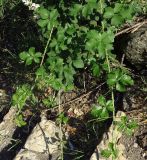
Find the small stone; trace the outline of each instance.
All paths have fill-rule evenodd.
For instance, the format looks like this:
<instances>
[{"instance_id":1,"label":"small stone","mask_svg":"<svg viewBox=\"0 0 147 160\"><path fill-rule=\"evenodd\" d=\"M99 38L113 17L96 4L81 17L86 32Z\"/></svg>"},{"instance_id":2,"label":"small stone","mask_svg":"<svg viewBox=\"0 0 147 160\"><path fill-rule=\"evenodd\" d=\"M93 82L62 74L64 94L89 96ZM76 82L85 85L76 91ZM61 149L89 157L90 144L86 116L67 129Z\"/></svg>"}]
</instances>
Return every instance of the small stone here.
<instances>
[{"instance_id":1,"label":"small stone","mask_svg":"<svg viewBox=\"0 0 147 160\"><path fill-rule=\"evenodd\" d=\"M142 153L144 154L141 156L146 157L146 153Z\"/></svg>"},{"instance_id":2,"label":"small stone","mask_svg":"<svg viewBox=\"0 0 147 160\"><path fill-rule=\"evenodd\" d=\"M138 148L138 144L136 143L134 143L134 148Z\"/></svg>"}]
</instances>

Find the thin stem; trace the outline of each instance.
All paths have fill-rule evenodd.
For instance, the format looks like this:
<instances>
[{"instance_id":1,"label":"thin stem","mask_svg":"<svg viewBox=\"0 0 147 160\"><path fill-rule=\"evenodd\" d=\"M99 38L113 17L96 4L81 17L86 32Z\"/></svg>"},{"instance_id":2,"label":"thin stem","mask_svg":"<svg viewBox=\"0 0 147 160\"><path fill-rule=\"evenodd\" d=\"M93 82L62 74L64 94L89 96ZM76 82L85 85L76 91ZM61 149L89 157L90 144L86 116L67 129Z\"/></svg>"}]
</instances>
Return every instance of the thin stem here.
<instances>
[{"instance_id":1,"label":"thin stem","mask_svg":"<svg viewBox=\"0 0 147 160\"><path fill-rule=\"evenodd\" d=\"M114 88L112 86L111 89L111 96L113 108L113 119L112 126L114 130L114 126L115 112L115 106L114 101L115 103L114 96L114 90L113 92ZM109 58L107 50L106 51L106 59L108 67L108 70L110 74L111 70ZM112 142L114 143L114 147L116 148L115 145L116 146L114 142L114 138L113 131L112 132ZM112 159L113 160L113 156Z\"/></svg>"},{"instance_id":2,"label":"thin stem","mask_svg":"<svg viewBox=\"0 0 147 160\"><path fill-rule=\"evenodd\" d=\"M49 43L50 42L53 31L54 26L53 26L50 33L47 43L45 47L44 51L40 65L41 67L43 63L44 62L45 54L46 54Z\"/></svg>"},{"instance_id":3,"label":"thin stem","mask_svg":"<svg viewBox=\"0 0 147 160\"><path fill-rule=\"evenodd\" d=\"M59 125L60 133L60 144L61 156L61 160L64 160L63 147L63 139L62 126L61 121ZM61 92L63 91L59 90L58 95L58 103L59 101L58 110L60 116L61 113Z\"/></svg>"}]
</instances>

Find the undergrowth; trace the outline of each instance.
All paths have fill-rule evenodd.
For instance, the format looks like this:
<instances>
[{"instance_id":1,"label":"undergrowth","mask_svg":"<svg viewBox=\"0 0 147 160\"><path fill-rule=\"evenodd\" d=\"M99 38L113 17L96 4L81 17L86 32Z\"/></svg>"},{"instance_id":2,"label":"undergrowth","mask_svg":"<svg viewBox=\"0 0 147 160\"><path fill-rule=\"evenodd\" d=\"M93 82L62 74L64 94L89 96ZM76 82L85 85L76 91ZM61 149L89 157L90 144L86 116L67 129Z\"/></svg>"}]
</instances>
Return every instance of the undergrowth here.
<instances>
[{"instance_id":1,"label":"undergrowth","mask_svg":"<svg viewBox=\"0 0 147 160\"><path fill-rule=\"evenodd\" d=\"M105 95L101 95L97 98L97 102L93 106L90 113L93 119L105 121L107 119L111 116L115 119L115 102L114 91L125 92L127 87L134 84L134 82L128 69L123 66L116 58L116 55L113 50L115 35L122 26L126 23L130 23L133 21L134 17L146 11L146 7L144 4L137 1L131 1L119 0L115 1L99 0L89 0L69 1L59 0L61 1L42 2L38 8L34 10L33 14L35 18L34 19L38 25L38 29L40 33L40 38L44 46L43 45L44 50L36 50L35 46L30 46L27 51L22 51L19 56L26 66L37 66L33 85L27 84L18 87L12 99L13 105L19 109L16 118L16 122L19 127L27 124L24 120L22 112L25 108L26 104L31 101L34 105L39 102L37 95L35 97L35 91L42 90L49 88L57 92L59 97L57 98L59 102L56 102L55 95L47 97L42 101L44 105L50 108L54 106L57 103L59 107L58 121L60 125L61 133L62 131L62 124L68 123L68 118L60 110L60 93L72 90L75 88L74 82L76 75L86 68L96 79L102 79L107 85L110 91L110 99L106 99ZM116 123L113 120L113 126L119 125L119 130L127 132L130 135L136 126L136 122L132 121L130 122L126 117L122 117L121 123ZM107 158L111 156L113 159L117 159L117 150L114 137L112 137L107 150L102 151L102 155ZM61 142L61 148L62 152L61 159L63 159L63 143Z\"/></svg>"}]
</instances>

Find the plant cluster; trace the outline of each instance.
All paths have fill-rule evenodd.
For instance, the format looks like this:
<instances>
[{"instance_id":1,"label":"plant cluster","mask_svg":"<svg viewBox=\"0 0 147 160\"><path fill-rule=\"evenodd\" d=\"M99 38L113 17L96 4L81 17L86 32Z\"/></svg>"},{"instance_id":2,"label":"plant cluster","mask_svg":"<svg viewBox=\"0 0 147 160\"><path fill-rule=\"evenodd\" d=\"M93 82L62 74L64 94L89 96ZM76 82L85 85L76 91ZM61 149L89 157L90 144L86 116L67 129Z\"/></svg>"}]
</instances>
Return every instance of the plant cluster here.
<instances>
[{"instance_id":1,"label":"plant cluster","mask_svg":"<svg viewBox=\"0 0 147 160\"><path fill-rule=\"evenodd\" d=\"M31 45L28 51L24 51L20 53L20 59L25 62L26 65L32 65L36 63L38 67L35 73L36 77L34 81L35 85L32 87L28 85L20 87L13 96L13 104L18 107L20 116L23 107L32 94L35 87L40 89L50 87L58 91L63 90L65 91L74 89L74 79L77 73L86 68L90 70L94 77L99 78L102 74L111 92L111 99L107 101L103 95L99 96L97 103L92 109L91 113L94 117L106 120L112 112L114 118L115 115L114 98L114 91L124 92L127 86L132 85L134 83L128 71L116 60L116 56L113 52L113 45L116 32L123 24L132 20L136 13L140 12L140 8L137 5L136 1L130 2L118 0L116 2L104 0L91 0L69 1L59 0L61 1L50 2L50 4L46 3L42 3L34 12L37 16L37 22L40 32L40 37L43 41L44 47L44 51L35 51L35 48ZM107 153L102 154L108 156L112 155L110 153L113 149L113 143L110 143ZM66 123L67 120L62 113L58 118L62 123ZM122 124L119 124L121 131L125 129L126 120L124 118ZM47 104L51 101L44 100L44 103ZM112 157L116 158L116 153L114 153ZM22 116L18 118L22 118Z\"/></svg>"}]
</instances>

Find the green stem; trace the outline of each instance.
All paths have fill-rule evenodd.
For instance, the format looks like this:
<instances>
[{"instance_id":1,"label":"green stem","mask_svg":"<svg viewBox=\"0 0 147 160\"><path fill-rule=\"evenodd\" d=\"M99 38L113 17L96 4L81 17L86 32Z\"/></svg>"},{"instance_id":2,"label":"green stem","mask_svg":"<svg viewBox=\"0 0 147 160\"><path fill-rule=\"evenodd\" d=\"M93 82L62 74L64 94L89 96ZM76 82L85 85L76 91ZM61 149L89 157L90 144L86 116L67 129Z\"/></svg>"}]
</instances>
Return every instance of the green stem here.
<instances>
[{"instance_id":1,"label":"green stem","mask_svg":"<svg viewBox=\"0 0 147 160\"><path fill-rule=\"evenodd\" d=\"M47 43L45 47L44 51L40 65L41 67L44 61L45 55L47 52L47 50L49 43L50 42L53 31L54 26L53 26L50 33Z\"/></svg>"},{"instance_id":2,"label":"green stem","mask_svg":"<svg viewBox=\"0 0 147 160\"><path fill-rule=\"evenodd\" d=\"M114 89L115 88L111 87L111 96L113 108L113 123L112 121L113 128L114 130L114 126L115 112L115 105L114 101L115 103L114 96L114 90L113 92ZM109 74L111 72L110 61L109 60L109 56L107 50L106 51L106 59L108 67ZM112 141L114 144L115 149L116 147L116 146L114 142L114 138L113 131L112 132ZM113 160L113 156L112 159Z\"/></svg>"}]
</instances>

